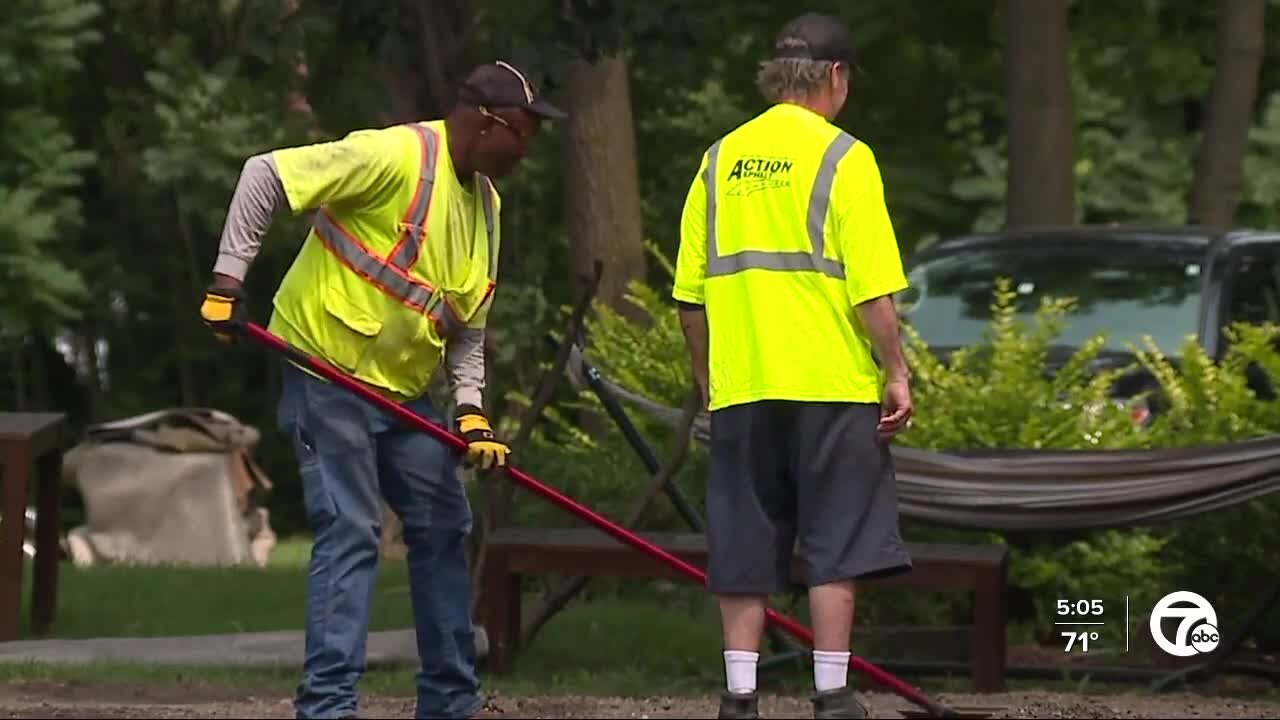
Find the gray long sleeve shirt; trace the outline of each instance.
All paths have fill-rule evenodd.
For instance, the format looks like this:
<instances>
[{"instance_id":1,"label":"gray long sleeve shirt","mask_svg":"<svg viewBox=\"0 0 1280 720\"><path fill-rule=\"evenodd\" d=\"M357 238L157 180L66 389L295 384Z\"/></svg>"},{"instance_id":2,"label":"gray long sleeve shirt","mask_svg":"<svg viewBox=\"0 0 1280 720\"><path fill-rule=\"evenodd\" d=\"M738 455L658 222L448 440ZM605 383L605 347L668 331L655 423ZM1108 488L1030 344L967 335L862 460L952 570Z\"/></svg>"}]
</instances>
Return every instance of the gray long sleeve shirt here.
<instances>
[{"instance_id":1,"label":"gray long sleeve shirt","mask_svg":"<svg viewBox=\"0 0 1280 720\"><path fill-rule=\"evenodd\" d=\"M221 236L218 256L213 271L242 281L260 249L261 241L277 211L288 204L284 188L273 159L269 153L252 156L246 161L233 195ZM457 405L470 404L482 408L485 376L484 329L465 328L448 341L446 348L445 371Z\"/></svg>"}]
</instances>

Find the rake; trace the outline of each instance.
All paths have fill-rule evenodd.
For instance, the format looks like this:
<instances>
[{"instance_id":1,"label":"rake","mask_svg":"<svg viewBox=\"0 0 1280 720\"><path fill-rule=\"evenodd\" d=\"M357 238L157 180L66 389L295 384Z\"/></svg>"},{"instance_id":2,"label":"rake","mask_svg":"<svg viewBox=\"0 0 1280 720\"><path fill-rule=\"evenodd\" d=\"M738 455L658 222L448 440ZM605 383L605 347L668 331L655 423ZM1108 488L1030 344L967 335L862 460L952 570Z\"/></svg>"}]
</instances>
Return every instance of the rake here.
<instances>
[{"instance_id":1,"label":"rake","mask_svg":"<svg viewBox=\"0 0 1280 720\"><path fill-rule=\"evenodd\" d=\"M309 355L255 323L244 322L239 324L240 331L255 341L283 355L288 359L345 388L410 425L432 436L456 452L464 452L467 446L463 439L395 402L376 393L327 363ZM706 577L704 571L628 530L512 465L504 467L510 477L528 490L605 532L617 540L661 561L679 571L693 581L705 587ZM850 667L921 708L932 717L955 718L986 718L991 712L980 708L953 708L945 706L891 674L859 657L851 655ZM772 609L766 609L767 621L789 633L811 647L814 640L812 631L801 623Z\"/></svg>"}]
</instances>

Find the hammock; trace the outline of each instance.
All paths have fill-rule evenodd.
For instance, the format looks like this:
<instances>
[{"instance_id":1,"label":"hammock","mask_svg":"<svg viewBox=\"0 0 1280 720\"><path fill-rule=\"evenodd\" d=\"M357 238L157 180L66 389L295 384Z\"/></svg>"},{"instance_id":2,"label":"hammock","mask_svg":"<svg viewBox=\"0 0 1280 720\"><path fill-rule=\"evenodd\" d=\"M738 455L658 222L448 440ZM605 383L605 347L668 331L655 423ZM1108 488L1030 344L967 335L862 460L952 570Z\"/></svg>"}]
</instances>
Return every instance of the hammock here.
<instances>
[{"instance_id":1,"label":"hammock","mask_svg":"<svg viewBox=\"0 0 1280 720\"><path fill-rule=\"evenodd\" d=\"M1259 498L1280 490L1280 437L1275 435L1224 445L1143 450L983 450L959 452L937 452L892 445L897 478L900 512L905 516L957 528L998 531L1043 530L1065 531L1149 525L1217 510ZM586 386L588 372L611 393L674 429L680 427L681 409L662 404L608 380L586 363L579 347L574 344L566 370L578 388ZM694 420L693 438L705 446L709 441L709 417L704 411Z\"/></svg>"}]
</instances>

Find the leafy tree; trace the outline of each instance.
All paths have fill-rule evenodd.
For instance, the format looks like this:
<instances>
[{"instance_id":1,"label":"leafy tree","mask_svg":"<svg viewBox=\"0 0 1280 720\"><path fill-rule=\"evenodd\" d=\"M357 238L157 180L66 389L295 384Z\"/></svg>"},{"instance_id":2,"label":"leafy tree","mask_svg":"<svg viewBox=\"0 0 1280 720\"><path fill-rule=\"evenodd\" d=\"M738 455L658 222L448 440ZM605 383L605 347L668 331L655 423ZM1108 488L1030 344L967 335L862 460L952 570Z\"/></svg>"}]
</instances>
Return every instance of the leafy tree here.
<instances>
[{"instance_id":1,"label":"leafy tree","mask_svg":"<svg viewBox=\"0 0 1280 720\"><path fill-rule=\"evenodd\" d=\"M86 170L96 158L70 134L63 114L74 106L75 98L68 90L76 74L81 71L85 49L102 38L92 25L100 6L87 0L14 0L0 12L0 159L0 341L9 351L12 396L6 402L22 410L32 400L29 373L43 370L43 359L33 363L26 348L28 336L50 337L58 333L60 324L77 318L79 302L85 299L85 286L69 236L85 227L82 208L76 196ZM36 383L37 393L43 393L43 383Z\"/></svg>"}]
</instances>

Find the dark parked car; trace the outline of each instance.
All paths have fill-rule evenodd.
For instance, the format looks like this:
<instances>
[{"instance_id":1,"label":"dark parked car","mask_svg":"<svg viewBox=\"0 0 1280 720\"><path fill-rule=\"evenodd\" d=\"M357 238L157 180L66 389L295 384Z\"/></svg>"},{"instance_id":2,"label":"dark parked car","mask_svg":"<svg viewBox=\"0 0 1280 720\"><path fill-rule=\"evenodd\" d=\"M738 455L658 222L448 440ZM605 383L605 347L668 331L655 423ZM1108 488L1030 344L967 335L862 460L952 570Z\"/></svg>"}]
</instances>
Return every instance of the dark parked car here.
<instances>
[{"instance_id":1,"label":"dark parked car","mask_svg":"<svg viewBox=\"0 0 1280 720\"><path fill-rule=\"evenodd\" d=\"M1077 304L1050 362L1062 362L1089 337L1105 331L1110 341L1098 365L1131 363L1130 344L1141 347L1147 334L1173 362L1188 335L1195 338L1214 359L1225 353L1224 327L1234 322L1280 322L1280 232L1236 231L1220 234L1194 227L1077 226L968 235L946 239L913 255L906 261L911 288L898 296L901 314L942 357L956 348L981 342L991 320L990 307L997 277L1007 277L1018 296L1018 310L1029 318L1045 295L1076 298ZM1151 385L1151 379L1139 373L1123 379L1114 392L1119 397L1128 397Z\"/></svg>"}]
</instances>

